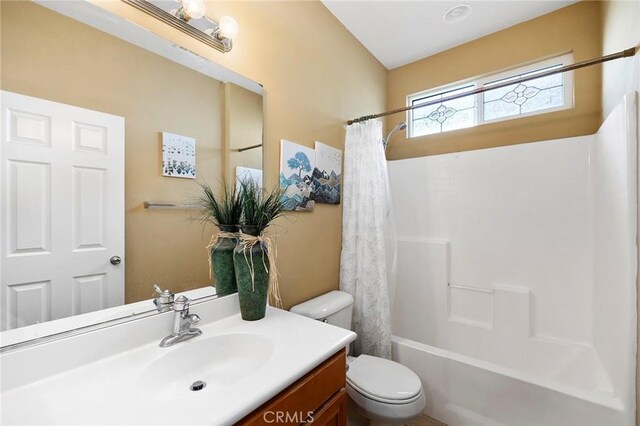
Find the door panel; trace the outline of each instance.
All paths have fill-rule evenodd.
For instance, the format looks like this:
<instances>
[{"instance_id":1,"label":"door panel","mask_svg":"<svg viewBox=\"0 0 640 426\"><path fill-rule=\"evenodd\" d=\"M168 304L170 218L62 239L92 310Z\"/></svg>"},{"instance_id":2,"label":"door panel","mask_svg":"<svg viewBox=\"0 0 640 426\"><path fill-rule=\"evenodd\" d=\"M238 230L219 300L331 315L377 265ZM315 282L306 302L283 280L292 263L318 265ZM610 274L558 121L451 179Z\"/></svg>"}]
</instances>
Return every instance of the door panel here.
<instances>
[{"instance_id":1,"label":"door panel","mask_svg":"<svg viewBox=\"0 0 640 426\"><path fill-rule=\"evenodd\" d=\"M77 151L85 151L106 154L107 142L107 129L100 126L95 126L85 123L73 122L74 134L73 148Z\"/></svg>"},{"instance_id":2,"label":"door panel","mask_svg":"<svg viewBox=\"0 0 640 426\"><path fill-rule=\"evenodd\" d=\"M9 116L7 121L8 127L8 142L13 143L18 143L47 147L51 146L50 140L51 128L51 120L49 116L35 114L31 114L21 111L9 110L8 113Z\"/></svg>"},{"instance_id":3,"label":"door panel","mask_svg":"<svg viewBox=\"0 0 640 426\"><path fill-rule=\"evenodd\" d=\"M105 210L107 205L106 170L102 169L79 167L73 167L73 213L73 245L74 251L84 250L101 249L105 248L106 234Z\"/></svg>"},{"instance_id":4,"label":"door panel","mask_svg":"<svg viewBox=\"0 0 640 426\"><path fill-rule=\"evenodd\" d=\"M8 180L7 184L8 190L7 215L10 231L6 234L8 238L8 256L22 256L43 253L49 253L50 248L51 230L50 220L51 216L51 192L50 164L7 160L8 170ZM18 194L29 194L29 197L23 197Z\"/></svg>"},{"instance_id":5,"label":"door panel","mask_svg":"<svg viewBox=\"0 0 640 426\"><path fill-rule=\"evenodd\" d=\"M120 305L124 302L124 118L4 91L1 95L2 123L0 153L0 227L2 234L0 241L0 325L3 330ZM122 257L120 265L112 265L108 260L115 255Z\"/></svg>"},{"instance_id":6,"label":"door panel","mask_svg":"<svg viewBox=\"0 0 640 426\"><path fill-rule=\"evenodd\" d=\"M42 282L21 283L8 285L6 289L8 296L7 304L6 308L9 314L9 328L14 328L32 324L38 322L42 322L51 320L51 281L44 281Z\"/></svg>"},{"instance_id":7,"label":"door panel","mask_svg":"<svg viewBox=\"0 0 640 426\"><path fill-rule=\"evenodd\" d=\"M73 314L75 315L90 312L101 309L103 309L107 286L107 274L96 274L86 276L74 277L75 283L73 297L74 302L73 307Z\"/></svg>"}]
</instances>

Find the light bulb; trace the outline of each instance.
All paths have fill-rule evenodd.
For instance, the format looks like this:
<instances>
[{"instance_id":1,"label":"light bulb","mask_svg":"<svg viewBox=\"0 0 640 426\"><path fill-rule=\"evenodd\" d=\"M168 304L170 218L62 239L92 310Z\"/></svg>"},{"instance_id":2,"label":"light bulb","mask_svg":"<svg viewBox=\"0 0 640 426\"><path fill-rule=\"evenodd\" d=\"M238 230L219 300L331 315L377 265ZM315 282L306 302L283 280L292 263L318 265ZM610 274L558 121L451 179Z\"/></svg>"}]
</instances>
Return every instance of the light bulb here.
<instances>
[{"instance_id":1,"label":"light bulb","mask_svg":"<svg viewBox=\"0 0 640 426\"><path fill-rule=\"evenodd\" d=\"M199 19L203 17L205 13L205 7L204 0L183 0L182 3L185 13L190 19Z\"/></svg>"},{"instance_id":2,"label":"light bulb","mask_svg":"<svg viewBox=\"0 0 640 426\"><path fill-rule=\"evenodd\" d=\"M220 19L219 25L217 31L218 36L222 38L232 38L237 35L239 28L237 21L233 18L229 16L225 16Z\"/></svg>"}]
</instances>

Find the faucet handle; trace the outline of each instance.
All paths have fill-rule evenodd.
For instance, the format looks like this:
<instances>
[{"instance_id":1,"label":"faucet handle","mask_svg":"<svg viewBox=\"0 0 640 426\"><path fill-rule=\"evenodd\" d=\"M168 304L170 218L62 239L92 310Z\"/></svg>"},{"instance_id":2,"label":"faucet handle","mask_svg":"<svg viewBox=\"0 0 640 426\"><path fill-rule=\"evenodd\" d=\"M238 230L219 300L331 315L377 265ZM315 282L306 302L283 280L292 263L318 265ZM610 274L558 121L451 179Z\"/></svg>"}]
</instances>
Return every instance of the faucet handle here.
<instances>
[{"instance_id":1,"label":"faucet handle","mask_svg":"<svg viewBox=\"0 0 640 426\"><path fill-rule=\"evenodd\" d=\"M188 316L190 317L189 318L191 325L195 325L199 323L201 320L201 318L196 314L192 314Z\"/></svg>"},{"instance_id":2,"label":"faucet handle","mask_svg":"<svg viewBox=\"0 0 640 426\"><path fill-rule=\"evenodd\" d=\"M160 312L165 311L170 309L170 307L174 302L174 293L169 290L161 290L157 284L154 284L153 287L155 292L157 296L153 301Z\"/></svg>"},{"instance_id":3,"label":"faucet handle","mask_svg":"<svg viewBox=\"0 0 640 426\"><path fill-rule=\"evenodd\" d=\"M191 300L189 300L186 296L182 295L178 296L173 303L173 307L174 311L188 311Z\"/></svg>"}]
</instances>

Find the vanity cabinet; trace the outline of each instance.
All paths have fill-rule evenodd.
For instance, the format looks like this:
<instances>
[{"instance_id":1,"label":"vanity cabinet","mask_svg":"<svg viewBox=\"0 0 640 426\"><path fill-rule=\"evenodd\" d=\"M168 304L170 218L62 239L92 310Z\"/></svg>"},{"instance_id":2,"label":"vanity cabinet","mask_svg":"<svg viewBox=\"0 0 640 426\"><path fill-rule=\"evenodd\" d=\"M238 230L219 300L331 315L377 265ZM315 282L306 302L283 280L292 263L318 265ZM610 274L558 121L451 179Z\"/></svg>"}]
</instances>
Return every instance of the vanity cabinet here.
<instances>
[{"instance_id":1,"label":"vanity cabinet","mask_svg":"<svg viewBox=\"0 0 640 426\"><path fill-rule=\"evenodd\" d=\"M310 424L319 426L330 425L342 426L347 424L347 411L348 399L346 391L346 351L343 349L266 403L239 422L240 425L285 425Z\"/></svg>"}]
</instances>

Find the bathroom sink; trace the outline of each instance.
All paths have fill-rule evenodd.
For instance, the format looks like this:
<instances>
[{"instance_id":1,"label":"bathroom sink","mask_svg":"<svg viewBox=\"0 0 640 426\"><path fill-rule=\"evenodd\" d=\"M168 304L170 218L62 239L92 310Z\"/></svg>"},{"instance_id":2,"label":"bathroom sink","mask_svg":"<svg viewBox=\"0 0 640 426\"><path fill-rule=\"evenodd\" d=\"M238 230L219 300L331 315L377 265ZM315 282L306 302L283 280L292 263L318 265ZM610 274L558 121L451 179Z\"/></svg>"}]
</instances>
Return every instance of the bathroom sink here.
<instances>
[{"instance_id":1,"label":"bathroom sink","mask_svg":"<svg viewBox=\"0 0 640 426\"><path fill-rule=\"evenodd\" d=\"M223 389L250 376L270 359L274 350L274 345L268 338L254 334L237 333L196 338L167 349L162 348L166 353L146 367L142 372L137 382L137 387L148 396L158 399L190 398L195 393L201 394ZM195 390L191 389L196 382ZM204 387L198 382L204 382Z\"/></svg>"},{"instance_id":2,"label":"bathroom sink","mask_svg":"<svg viewBox=\"0 0 640 426\"><path fill-rule=\"evenodd\" d=\"M193 306L193 312L203 319L198 325L203 335L162 349L158 344L171 328L172 315L157 315L23 349L0 354L3 375L0 390L0 424L17 424L80 425L100 423L113 425L154 424L224 425L237 423L355 339L355 333L268 306L266 318L257 322L241 320L237 293ZM207 385L200 390L194 392L189 388L199 380ZM42 359L57 360L43 364Z\"/></svg>"}]
</instances>

